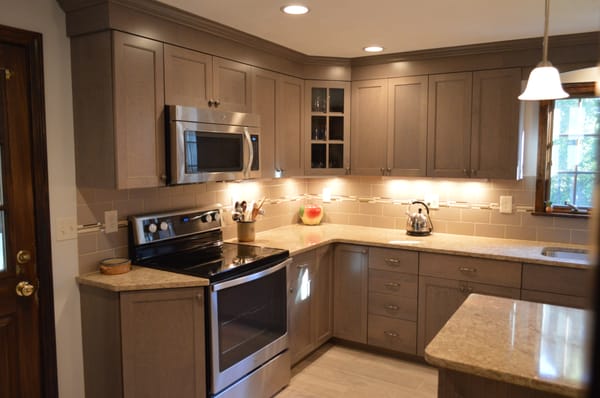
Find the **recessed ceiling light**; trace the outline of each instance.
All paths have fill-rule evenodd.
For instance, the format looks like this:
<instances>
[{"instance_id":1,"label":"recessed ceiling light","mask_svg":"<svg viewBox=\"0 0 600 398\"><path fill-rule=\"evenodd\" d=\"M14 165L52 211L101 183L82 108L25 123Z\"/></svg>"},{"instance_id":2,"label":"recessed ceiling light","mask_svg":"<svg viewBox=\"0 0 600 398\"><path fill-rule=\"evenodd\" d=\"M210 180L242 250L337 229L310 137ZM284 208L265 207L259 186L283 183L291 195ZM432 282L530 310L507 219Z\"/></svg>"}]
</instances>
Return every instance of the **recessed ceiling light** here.
<instances>
[{"instance_id":1,"label":"recessed ceiling light","mask_svg":"<svg viewBox=\"0 0 600 398\"><path fill-rule=\"evenodd\" d=\"M281 9L284 13L292 15L300 15L308 13L309 10L308 7L301 5L286 5L288 6L283 6Z\"/></svg>"},{"instance_id":2,"label":"recessed ceiling light","mask_svg":"<svg viewBox=\"0 0 600 398\"><path fill-rule=\"evenodd\" d=\"M365 47L362 49L366 52L370 52L374 53L377 52L381 52L383 51L383 47L379 46L368 46L370 47Z\"/></svg>"}]
</instances>

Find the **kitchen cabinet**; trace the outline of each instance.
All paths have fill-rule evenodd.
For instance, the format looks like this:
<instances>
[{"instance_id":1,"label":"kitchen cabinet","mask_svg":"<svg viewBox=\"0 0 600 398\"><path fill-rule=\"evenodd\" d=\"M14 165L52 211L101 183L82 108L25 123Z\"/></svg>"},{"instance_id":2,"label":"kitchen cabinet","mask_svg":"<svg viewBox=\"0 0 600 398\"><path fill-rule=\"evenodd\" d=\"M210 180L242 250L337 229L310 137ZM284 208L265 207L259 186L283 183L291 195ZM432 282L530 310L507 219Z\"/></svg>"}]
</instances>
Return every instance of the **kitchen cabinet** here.
<instances>
[{"instance_id":1,"label":"kitchen cabinet","mask_svg":"<svg viewBox=\"0 0 600 398\"><path fill-rule=\"evenodd\" d=\"M83 187L129 189L134 188L164 186L166 178L164 159L164 123L163 118L164 96L163 43L116 31L106 31L89 35L78 36L71 39L71 52L77 186Z\"/></svg>"},{"instance_id":2,"label":"kitchen cabinet","mask_svg":"<svg viewBox=\"0 0 600 398\"><path fill-rule=\"evenodd\" d=\"M386 161L388 149L387 131L388 113L387 105L388 83L387 79L371 80L352 82L351 142L351 175L383 175L387 173L387 165Z\"/></svg>"},{"instance_id":3,"label":"kitchen cabinet","mask_svg":"<svg viewBox=\"0 0 600 398\"><path fill-rule=\"evenodd\" d=\"M427 175L433 177L516 178L516 171L518 160L518 131L519 109L518 97L521 83L521 72L519 68L433 75L429 77L428 121L427 142L428 153L427 162Z\"/></svg>"},{"instance_id":4,"label":"kitchen cabinet","mask_svg":"<svg viewBox=\"0 0 600 398\"><path fill-rule=\"evenodd\" d=\"M350 166L350 82L305 81L305 88L306 92L305 97L306 116L305 124L307 128L306 141L306 175L340 175L347 174Z\"/></svg>"},{"instance_id":5,"label":"kitchen cabinet","mask_svg":"<svg viewBox=\"0 0 600 398\"><path fill-rule=\"evenodd\" d=\"M288 273L289 293L288 297L289 345L292 365L296 363L331 338L332 334L332 275L331 250L329 246L294 256L294 260L288 267Z\"/></svg>"},{"instance_id":6,"label":"kitchen cabinet","mask_svg":"<svg viewBox=\"0 0 600 398\"><path fill-rule=\"evenodd\" d=\"M221 110L251 113L252 109L252 66L176 46L165 44L164 58L165 80L165 100L167 105L183 105L203 108L208 107L217 108Z\"/></svg>"},{"instance_id":7,"label":"kitchen cabinet","mask_svg":"<svg viewBox=\"0 0 600 398\"><path fill-rule=\"evenodd\" d=\"M113 292L89 286L80 285L84 368L86 398L121 397L165 397L170 396L193 397L206 397L204 297L202 288L186 288L142 291Z\"/></svg>"},{"instance_id":8,"label":"kitchen cabinet","mask_svg":"<svg viewBox=\"0 0 600 398\"><path fill-rule=\"evenodd\" d=\"M416 354L417 326L417 297L419 253L410 251L376 248L369 248L368 323L368 344L396 351L412 354Z\"/></svg>"},{"instance_id":9,"label":"kitchen cabinet","mask_svg":"<svg viewBox=\"0 0 600 398\"><path fill-rule=\"evenodd\" d=\"M554 266L548 266L533 264L523 264L521 299L531 301L549 304L580 308L587 308L590 306L591 272L589 269L584 269L566 268Z\"/></svg>"},{"instance_id":10,"label":"kitchen cabinet","mask_svg":"<svg viewBox=\"0 0 600 398\"><path fill-rule=\"evenodd\" d=\"M470 293L476 293L520 299L521 272L522 268L520 263L495 260L427 253L420 253L419 272L417 354L422 356L426 346L463 302Z\"/></svg>"},{"instance_id":11,"label":"kitchen cabinet","mask_svg":"<svg viewBox=\"0 0 600 398\"><path fill-rule=\"evenodd\" d=\"M333 286L333 302L334 314L333 335L338 338L355 342L366 344L367 340L368 267L368 248L360 246L342 244L335 246L334 259Z\"/></svg>"},{"instance_id":12,"label":"kitchen cabinet","mask_svg":"<svg viewBox=\"0 0 600 398\"><path fill-rule=\"evenodd\" d=\"M260 139L261 143L261 168L263 178L300 176L304 174L303 165L303 102L304 89L302 80L294 78L281 74L255 68L253 75L253 100L254 106L253 113L260 115L261 121Z\"/></svg>"}]
</instances>

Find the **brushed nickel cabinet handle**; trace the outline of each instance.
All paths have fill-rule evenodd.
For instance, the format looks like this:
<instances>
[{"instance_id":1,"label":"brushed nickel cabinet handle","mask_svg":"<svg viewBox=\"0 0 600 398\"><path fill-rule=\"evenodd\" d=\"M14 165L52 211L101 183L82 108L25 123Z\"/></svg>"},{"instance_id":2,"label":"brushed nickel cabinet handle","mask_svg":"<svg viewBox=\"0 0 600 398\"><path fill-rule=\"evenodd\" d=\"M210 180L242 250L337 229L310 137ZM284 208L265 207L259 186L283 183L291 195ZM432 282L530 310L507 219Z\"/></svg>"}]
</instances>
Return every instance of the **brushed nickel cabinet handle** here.
<instances>
[{"instance_id":1,"label":"brushed nickel cabinet handle","mask_svg":"<svg viewBox=\"0 0 600 398\"><path fill-rule=\"evenodd\" d=\"M384 308L388 310L392 310L395 311L399 310L399 307L397 305L393 305L391 304L389 305L385 305Z\"/></svg>"},{"instance_id":2,"label":"brushed nickel cabinet handle","mask_svg":"<svg viewBox=\"0 0 600 398\"><path fill-rule=\"evenodd\" d=\"M391 288L396 288L400 286L398 283L394 282L386 282L388 283L384 283L384 286Z\"/></svg>"},{"instance_id":3,"label":"brushed nickel cabinet handle","mask_svg":"<svg viewBox=\"0 0 600 398\"><path fill-rule=\"evenodd\" d=\"M309 265L307 264L298 264L297 267L299 269L304 269L308 268Z\"/></svg>"},{"instance_id":4,"label":"brushed nickel cabinet handle","mask_svg":"<svg viewBox=\"0 0 600 398\"><path fill-rule=\"evenodd\" d=\"M469 294L473 292L473 291L472 287L465 286L461 286L459 289L460 292L464 294Z\"/></svg>"},{"instance_id":5,"label":"brushed nickel cabinet handle","mask_svg":"<svg viewBox=\"0 0 600 398\"><path fill-rule=\"evenodd\" d=\"M386 258L384 261L389 265L393 266L397 266L400 265L401 261L401 260L393 258Z\"/></svg>"},{"instance_id":6,"label":"brushed nickel cabinet handle","mask_svg":"<svg viewBox=\"0 0 600 398\"><path fill-rule=\"evenodd\" d=\"M477 270L476 268L468 267L459 267L459 271L463 273L468 273L472 274L477 272Z\"/></svg>"},{"instance_id":7,"label":"brushed nickel cabinet handle","mask_svg":"<svg viewBox=\"0 0 600 398\"><path fill-rule=\"evenodd\" d=\"M396 338L400 336L399 335L397 332L391 331L384 331L383 333L387 336Z\"/></svg>"}]
</instances>

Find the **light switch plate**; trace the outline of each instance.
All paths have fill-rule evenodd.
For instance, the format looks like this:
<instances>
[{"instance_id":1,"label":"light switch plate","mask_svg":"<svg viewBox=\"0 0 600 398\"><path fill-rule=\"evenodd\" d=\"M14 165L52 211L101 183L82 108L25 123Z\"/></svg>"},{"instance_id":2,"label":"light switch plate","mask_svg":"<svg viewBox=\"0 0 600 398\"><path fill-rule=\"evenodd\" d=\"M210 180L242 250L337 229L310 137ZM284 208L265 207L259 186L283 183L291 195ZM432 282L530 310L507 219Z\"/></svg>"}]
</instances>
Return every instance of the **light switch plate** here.
<instances>
[{"instance_id":1,"label":"light switch plate","mask_svg":"<svg viewBox=\"0 0 600 398\"><path fill-rule=\"evenodd\" d=\"M513 213L512 202L512 196L500 196L500 213L509 214Z\"/></svg>"},{"instance_id":2,"label":"light switch plate","mask_svg":"<svg viewBox=\"0 0 600 398\"><path fill-rule=\"evenodd\" d=\"M118 215L117 210L113 210L109 211L105 211L104 214L104 231L106 234L111 233L117 232L118 230Z\"/></svg>"},{"instance_id":3,"label":"light switch plate","mask_svg":"<svg viewBox=\"0 0 600 398\"><path fill-rule=\"evenodd\" d=\"M56 240L61 241L75 239L77 238L77 224L76 217L60 217L56 219Z\"/></svg>"},{"instance_id":4,"label":"light switch plate","mask_svg":"<svg viewBox=\"0 0 600 398\"><path fill-rule=\"evenodd\" d=\"M434 193L424 194L424 199L425 203L427 203L429 208L432 209L438 209L439 207L439 195Z\"/></svg>"}]
</instances>

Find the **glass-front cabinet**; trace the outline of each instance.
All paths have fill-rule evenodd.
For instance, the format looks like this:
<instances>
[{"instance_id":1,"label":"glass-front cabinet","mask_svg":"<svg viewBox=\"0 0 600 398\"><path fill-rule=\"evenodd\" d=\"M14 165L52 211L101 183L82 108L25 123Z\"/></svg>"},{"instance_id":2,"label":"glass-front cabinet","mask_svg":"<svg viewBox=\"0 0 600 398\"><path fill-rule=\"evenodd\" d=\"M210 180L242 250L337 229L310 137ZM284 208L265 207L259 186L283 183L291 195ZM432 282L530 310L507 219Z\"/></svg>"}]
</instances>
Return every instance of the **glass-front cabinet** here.
<instances>
[{"instance_id":1,"label":"glass-front cabinet","mask_svg":"<svg viewBox=\"0 0 600 398\"><path fill-rule=\"evenodd\" d=\"M305 124L307 128L305 174L310 175L339 175L348 174L350 162L349 156L350 124L350 82L307 81L305 91L306 99L307 119Z\"/></svg>"}]
</instances>

